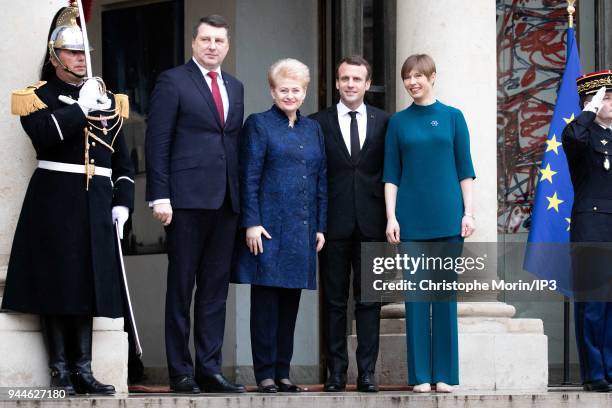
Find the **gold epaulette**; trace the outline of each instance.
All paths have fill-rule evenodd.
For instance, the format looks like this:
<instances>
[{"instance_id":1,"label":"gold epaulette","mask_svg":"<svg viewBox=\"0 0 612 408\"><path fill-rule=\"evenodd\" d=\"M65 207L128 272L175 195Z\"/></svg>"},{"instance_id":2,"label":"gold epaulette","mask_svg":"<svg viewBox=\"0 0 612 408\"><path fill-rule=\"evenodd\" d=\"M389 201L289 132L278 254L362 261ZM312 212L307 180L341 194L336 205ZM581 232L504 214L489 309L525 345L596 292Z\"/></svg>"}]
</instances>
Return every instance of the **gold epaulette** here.
<instances>
[{"instance_id":1,"label":"gold epaulette","mask_svg":"<svg viewBox=\"0 0 612 408\"><path fill-rule=\"evenodd\" d=\"M47 108L47 105L36 95L35 90L46 84L46 81L39 81L39 82L24 89L16 90L12 92L11 99L11 113L17 115L22 116L26 116L41 109Z\"/></svg>"},{"instance_id":2,"label":"gold epaulette","mask_svg":"<svg viewBox=\"0 0 612 408\"><path fill-rule=\"evenodd\" d=\"M123 94L114 94L115 102L115 109L117 113L118 113L125 119L129 118L129 99L127 95Z\"/></svg>"}]
</instances>

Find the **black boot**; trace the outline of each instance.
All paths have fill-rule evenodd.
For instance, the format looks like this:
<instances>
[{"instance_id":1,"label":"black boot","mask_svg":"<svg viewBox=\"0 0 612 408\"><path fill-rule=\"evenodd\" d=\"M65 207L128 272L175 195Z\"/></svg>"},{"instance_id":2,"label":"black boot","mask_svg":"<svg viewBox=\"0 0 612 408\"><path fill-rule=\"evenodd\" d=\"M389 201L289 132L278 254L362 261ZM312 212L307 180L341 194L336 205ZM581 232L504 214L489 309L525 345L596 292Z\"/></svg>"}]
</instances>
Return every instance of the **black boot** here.
<instances>
[{"instance_id":1,"label":"black boot","mask_svg":"<svg viewBox=\"0 0 612 408\"><path fill-rule=\"evenodd\" d=\"M91 370L92 348L92 329L93 319L90 317L76 316L72 318L72 331L71 336L73 336L74 342L72 351L74 354L71 360L72 382L77 393L80 394L96 394L111 395L115 393L115 389L113 385L103 384L96 380Z\"/></svg>"},{"instance_id":2,"label":"black boot","mask_svg":"<svg viewBox=\"0 0 612 408\"><path fill-rule=\"evenodd\" d=\"M66 357L65 346L65 329L62 317L49 315L41 315L41 330L48 354L49 365L51 377L50 387L64 389L68 395L75 395L75 390L71 381Z\"/></svg>"}]
</instances>

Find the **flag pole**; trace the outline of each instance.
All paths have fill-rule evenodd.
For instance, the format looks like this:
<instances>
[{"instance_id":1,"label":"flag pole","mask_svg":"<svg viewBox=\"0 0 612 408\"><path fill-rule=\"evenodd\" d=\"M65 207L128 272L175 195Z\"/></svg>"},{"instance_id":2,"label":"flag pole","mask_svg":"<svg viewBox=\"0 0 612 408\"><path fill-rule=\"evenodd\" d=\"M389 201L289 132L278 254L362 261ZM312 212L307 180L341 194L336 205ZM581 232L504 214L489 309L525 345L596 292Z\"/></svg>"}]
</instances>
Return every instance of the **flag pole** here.
<instances>
[{"instance_id":1,"label":"flag pole","mask_svg":"<svg viewBox=\"0 0 612 408\"><path fill-rule=\"evenodd\" d=\"M576 0L568 0L568 4L567 9L569 21L569 28L573 28L574 26L574 22L575 4Z\"/></svg>"},{"instance_id":2,"label":"flag pole","mask_svg":"<svg viewBox=\"0 0 612 408\"><path fill-rule=\"evenodd\" d=\"M85 54L87 75L88 78L93 78L90 47L85 18L83 5L81 0L73 0L73 2L78 9L79 13L79 17L85 50Z\"/></svg>"},{"instance_id":3,"label":"flag pole","mask_svg":"<svg viewBox=\"0 0 612 408\"><path fill-rule=\"evenodd\" d=\"M569 357L570 353L569 346L570 338L569 340L570 332L570 299L566 296L564 296L563 315L563 376L562 385L570 385L570 364ZM574 26L575 0L568 0L567 13L568 11L568 27L573 28Z\"/></svg>"}]
</instances>

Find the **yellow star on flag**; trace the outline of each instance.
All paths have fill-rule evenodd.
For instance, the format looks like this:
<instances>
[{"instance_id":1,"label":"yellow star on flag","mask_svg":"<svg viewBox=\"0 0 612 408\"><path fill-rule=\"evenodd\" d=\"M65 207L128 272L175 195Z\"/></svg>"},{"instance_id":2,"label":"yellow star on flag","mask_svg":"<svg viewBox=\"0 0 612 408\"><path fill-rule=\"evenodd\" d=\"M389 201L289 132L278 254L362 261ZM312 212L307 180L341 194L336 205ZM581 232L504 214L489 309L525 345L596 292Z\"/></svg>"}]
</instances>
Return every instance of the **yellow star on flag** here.
<instances>
[{"instance_id":1,"label":"yellow star on flag","mask_svg":"<svg viewBox=\"0 0 612 408\"><path fill-rule=\"evenodd\" d=\"M539 170L542 175L540 181L547 180L552 184L553 183L552 176L558 173L557 172L550 169L550 163L548 163L545 169L539 169Z\"/></svg>"},{"instance_id":2,"label":"yellow star on flag","mask_svg":"<svg viewBox=\"0 0 612 408\"><path fill-rule=\"evenodd\" d=\"M559 212L558 206L565 201L564 200L560 200L557 196L557 193L555 192L552 197L546 197L549 202L549 204L547 210L549 210L552 208L556 209L554 210L558 212Z\"/></svg>"},{"instance_id":3,"label":"yellow star on flag","mask_svg":"<svg viewBox=\"0 0 612 408\"><path fill-rule=\"evenodd\" d=\"M546 152L553 150L556 154L558 154L558 147L562 145L562 143L556 141L556 135L552 135L554 136L550 139L545 141L547 145Z\"/></svg>"},{"instance_id":4,"label":"yellow star on flag","mask_svg":"<svg viewBox=\"0 0 612 408\"><path fill-rule=\"evenodd\" d=\"M571 222L571 218L565 218L565 219L568 223L568 225L566 231L570 231Z\"/></svg>"},{"instance_id":5,"label":"yellow star on flag","mask_svg":"<svg viewBox=\"0 0 612 408\"><path fill-rule=\"evenodd\" d=\"M573 112L570 118L563 118L563 119L566 123L567 124L568 124L574 120L575 118L575 116Z\"/></svg>"}]
</instances>

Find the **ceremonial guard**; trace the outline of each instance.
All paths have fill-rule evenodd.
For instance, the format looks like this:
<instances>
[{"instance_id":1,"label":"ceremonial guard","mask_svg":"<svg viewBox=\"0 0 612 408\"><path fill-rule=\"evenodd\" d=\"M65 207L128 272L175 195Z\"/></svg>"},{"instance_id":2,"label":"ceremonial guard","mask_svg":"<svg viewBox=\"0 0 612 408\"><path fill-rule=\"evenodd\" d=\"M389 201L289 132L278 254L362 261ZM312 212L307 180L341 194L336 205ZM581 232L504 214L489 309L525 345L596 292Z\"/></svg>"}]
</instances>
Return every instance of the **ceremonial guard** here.
<instances>
[{"instance_id":1,"label":"ceremonial guard","mask_svg":"<svg viewBox=\"0 0 612 408\"><path fill-rule=\"evenodd\" d=\"M563 145L568 163L574 191L574 203L572 208L570 238L572 245L572 264L574 280L576 339L584 390L605 392L611 391L612 375L612 304L610 300L610 261L609 246L601 243L612 243L612 173L610 160L612 153L612 70L586 74L576 80L581 104L584 108L580 115L567 125L563 132Z\"/></svg>"},{"instance_id":2,"label":"ceremonial guard","mask_svg":"<svg viewBox=\"0 0 612 408\"><path fill-rule=\"evenodd\" d=\"M21 117L21 122L36 151L38 165L29 183L15 234L9 262L2 309L40 315L42 331L48 352L51 372L51 386L64 388L69 393L114 394L114 386L99 383L91 372L92 332L92 316L122 317L122 296L114 226L115 221L121 232L132 208L134 191L133 170L128 151L121 129L128 110L127 97L107 92L100 78L87 78L86 47L82 31L76 23L79 14L77 7L66 7L57 12L50 29L48 47L41 74L41 82L12 94L12 111Z\"/></svg>"}]
</instances>

